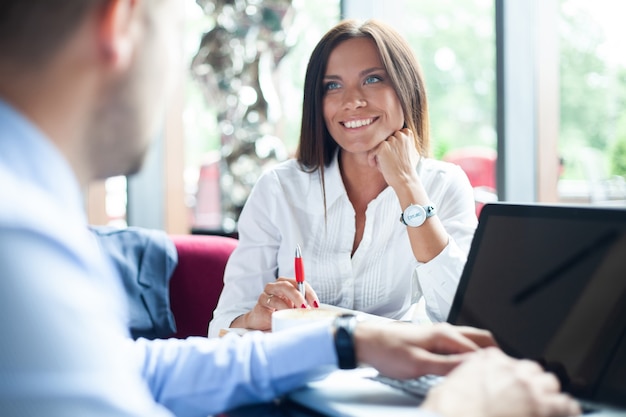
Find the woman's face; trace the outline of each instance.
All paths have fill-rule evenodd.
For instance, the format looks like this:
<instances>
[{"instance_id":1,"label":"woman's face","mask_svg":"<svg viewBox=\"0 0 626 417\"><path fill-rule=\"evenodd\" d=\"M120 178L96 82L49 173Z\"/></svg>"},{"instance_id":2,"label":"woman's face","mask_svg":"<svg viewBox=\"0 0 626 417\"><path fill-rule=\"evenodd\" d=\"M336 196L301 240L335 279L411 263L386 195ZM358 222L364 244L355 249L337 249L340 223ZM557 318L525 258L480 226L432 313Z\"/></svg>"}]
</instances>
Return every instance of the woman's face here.
<instances>
[{"instance_id":1,"label":"woman's face","mask_svg":"<svg viewBox=\"0 0 626 417\"><path fill-rule=\"evenodd\" d=\"M403 111L390 79L380 59L375 43L370 38L355 38L340 43L330 54L324 79L323 113L326 126L332 137L345 152L358 153L370 151L397 130L401 129L404 123Z\"/></svg>"}]
</instances>

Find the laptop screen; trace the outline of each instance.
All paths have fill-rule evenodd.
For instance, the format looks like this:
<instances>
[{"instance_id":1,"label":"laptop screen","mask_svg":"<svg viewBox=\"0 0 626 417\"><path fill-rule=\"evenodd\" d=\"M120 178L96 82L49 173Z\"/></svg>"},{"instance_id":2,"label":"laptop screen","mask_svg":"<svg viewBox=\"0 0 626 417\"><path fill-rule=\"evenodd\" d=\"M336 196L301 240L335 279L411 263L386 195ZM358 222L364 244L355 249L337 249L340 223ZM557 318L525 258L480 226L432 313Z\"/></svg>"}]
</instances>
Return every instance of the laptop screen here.
<instances>
[{"instance_id":1,"label":"laptop screen","mask_svg":"<svg viewBox=\"0 0 626 417\"><path fill-rule=\"evenodd\" d=\"M564 390L579 398L622 406L626 404L626 210L586 207L498 204L488 204L482 209L479 223L448 320L452 324L476 326L490 330L504 351L514 357L535 359L560 378Z\"/></svg>"}]
</instances>

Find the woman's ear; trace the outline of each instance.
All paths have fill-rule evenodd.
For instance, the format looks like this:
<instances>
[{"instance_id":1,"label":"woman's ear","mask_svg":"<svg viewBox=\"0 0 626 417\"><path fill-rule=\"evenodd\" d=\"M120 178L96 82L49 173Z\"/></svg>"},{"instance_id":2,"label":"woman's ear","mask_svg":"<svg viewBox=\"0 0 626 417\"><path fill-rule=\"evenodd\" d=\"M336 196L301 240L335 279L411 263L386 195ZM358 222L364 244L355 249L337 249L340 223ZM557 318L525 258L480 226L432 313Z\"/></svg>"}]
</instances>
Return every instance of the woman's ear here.
<instances>
[{"instance_id":1,"label":"woman's ear","mask_svg":"<svg viewBox=\"0 0 626 417\"><path fill-rule=\"evenodd\" d=\"M98 40L100 56L105 64L114 70L126 69L130 64L132 54L134 46L134 40L136 26L138 17L138 4L139 0L106 0L103 5L98 16Z\"/></svg>"}]
</instances>

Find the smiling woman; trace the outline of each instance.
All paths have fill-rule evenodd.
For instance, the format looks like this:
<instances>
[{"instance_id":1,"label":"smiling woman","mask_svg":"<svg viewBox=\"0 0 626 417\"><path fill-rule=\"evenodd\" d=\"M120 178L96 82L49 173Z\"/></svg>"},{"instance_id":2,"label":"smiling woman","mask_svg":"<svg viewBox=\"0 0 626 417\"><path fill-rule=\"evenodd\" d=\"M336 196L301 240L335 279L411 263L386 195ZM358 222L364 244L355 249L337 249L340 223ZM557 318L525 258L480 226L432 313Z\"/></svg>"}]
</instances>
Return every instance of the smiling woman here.
<instances>
[{"instance_id":1,"label":"smiling woman","mask_svg":"<svg viewBox=\"0 0 626 417\"><path fill-rule=\"evenodd\" d=\"M345 152L344 158L368 158L367 152L386 139L390 133L401 129L404 123L403 112L391 81L380 59L375 43L367 38L357 38L345 41L336 47L330 55L324 79L325 96L323 100L324 120L330 134Z\"/></svg>"},{"instance_id":2,"label":"smiling woman","mask_svg":"<svg viewBox=\"0 0 626 417\"><path fill-rule=\"evenodd\" d=\"M446 319L466 257L476 223L473 194L467 177L459 167L429 158L429 141L426 91L419 66L408 45L395 30L378 21L343 21L324 35L311 54L305 78L302 123L297 159L284 162L260 178L247 201L239 220L239 245L232 255L225 272L225 286L210 328L210 335L218 335L220 328L241 327L266 330L270 328L272 311L286 308L318 306L320 302L398 319L411 313L411 307L424 296L428 316L436 322ZM307 273L306 298L298 291L294 277L293 249L300 244ZM401 214L407 211L429 213L419 219ZM272 303L268 306L266 301L271 295Z\"/></svg>"}]
</instances>

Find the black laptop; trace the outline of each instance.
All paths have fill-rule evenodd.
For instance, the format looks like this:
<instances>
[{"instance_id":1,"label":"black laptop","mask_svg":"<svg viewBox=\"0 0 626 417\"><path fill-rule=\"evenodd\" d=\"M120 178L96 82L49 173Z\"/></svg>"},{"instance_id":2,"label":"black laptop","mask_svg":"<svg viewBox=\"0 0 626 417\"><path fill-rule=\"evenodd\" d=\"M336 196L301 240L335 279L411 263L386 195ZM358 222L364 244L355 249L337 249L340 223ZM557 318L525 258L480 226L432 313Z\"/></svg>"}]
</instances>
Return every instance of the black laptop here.
<instances>
[{"instance_id":1,"label":"black laptop","mask_svg":"<svg viewBox=\"0 0 626 417\"><path fill-rule=\"evenodd\" d=\"M564 389L578 399L589 414L604 416L626 415L626 209L586 207L491 203L482 208L479 222L448 320L451 324L466 325L489 329L505 352L515 357L533 359L558 376ZM299 404L327 415L356 417L390 415L397 416L412 415L428 388L423 379L400 381L376 375L370 380L359 375L344 375L347 371L338 371L329 378L311 384L290 394L289 398Z\"/></svg>"},{"instance_id":2,"label":"black laptop","mask_svg":"<svg viewBox=\"0 0 626 417\"><path fill-rule=\"evenodd\" d=\"M588 406L621 410L626 410L626 209L564 206L528 205L496 203L484 206L448 320L451 324L466 325L489 329L505 352L514 357L534 359L558 376L564 389Z\"/></svg>"}]
</instances>

